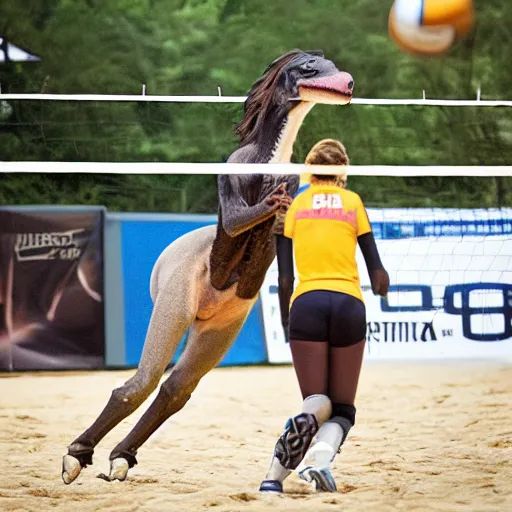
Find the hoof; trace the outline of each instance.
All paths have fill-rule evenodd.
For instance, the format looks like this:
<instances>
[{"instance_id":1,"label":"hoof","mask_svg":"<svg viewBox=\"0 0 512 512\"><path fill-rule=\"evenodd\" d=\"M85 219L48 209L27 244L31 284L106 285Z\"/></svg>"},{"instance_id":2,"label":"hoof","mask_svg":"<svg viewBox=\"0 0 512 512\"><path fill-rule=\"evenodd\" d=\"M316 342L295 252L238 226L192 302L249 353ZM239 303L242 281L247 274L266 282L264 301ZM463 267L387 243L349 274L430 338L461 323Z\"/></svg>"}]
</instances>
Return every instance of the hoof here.
<instances>
[{"instance_id":1,"label":"hoof","mask_svg":"<svg viewBox=\"0 0 512 512\"><path fill-rule=\"evenodd\" d=\"M128 461L124 458L120 457L115 459L111 461L111 466L110 473L108 476L102 473L96 476L99 478L111 482L116 480L123 481L127 478L129 467Z\"/></svg>"},{"instance_id":2,"label":"hoof","mask_svg":"<svg viewBox=\"0 0 512 512\"><path fill-rule=\"evenodd\" d=\"M124 458L119 457L111 461L111 465L110 474L109 476L111 481L115 480L124 481L127 477L128 472L129 468L129 462Z\"/></svg>"},{"instance_id":3,"label":"hoof","mask_svg":"<svg viewBox=\"0 0 512 512\"><path fill-rule=\"evenodd\" d=\"M68 485L74 481L77 478L81 471L82 467L78 459L71 455L66 455L63 457L62 468L62 479L65 484Z\"/></svg>"}]
</instances>

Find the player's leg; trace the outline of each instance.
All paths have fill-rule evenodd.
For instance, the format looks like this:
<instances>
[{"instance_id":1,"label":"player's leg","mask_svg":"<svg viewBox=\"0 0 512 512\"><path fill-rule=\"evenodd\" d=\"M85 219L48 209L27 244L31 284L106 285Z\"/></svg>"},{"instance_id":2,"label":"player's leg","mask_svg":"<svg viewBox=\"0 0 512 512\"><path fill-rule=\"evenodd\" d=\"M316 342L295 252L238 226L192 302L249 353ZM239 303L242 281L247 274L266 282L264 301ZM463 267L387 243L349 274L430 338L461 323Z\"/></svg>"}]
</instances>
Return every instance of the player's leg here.
<instances>
[{"instance_id":1,"label":"player's leg","mask_svg":"<svg viewBox=\"0 0 512 512\"><path fill-rule=\"evenodd\" d=\"M330 465L339 451L355 421L356 409L354 405L362 362L364 354L366 326L365 307L361 301L351 296L343 294L337 294L333 299L331 314L329 358L329 395L332 405L332 413L330 418L321 426L317 435L315 444L309 451L305 458L300 474L302 478L308 481L314 481L317 489L332 492L336 490L336 486L330 472Z\"/></svg>"},{"instance_id":2,"label":"player's leg","mask_svg":"<svg viewBox=\"0 0 512 512\"><path fill-rule=\"evenodd\" d=\"M331 405L328 396L328 366L329 348L327 340L328 336L328 318L329 298L327 292L310 292L298 297L293 304L290 314L290 344L295 370L303 398L302 412L287 421L284 432L277 441L269 470L260 487L260 491L273 492L282 492L282 485L286 477L299 465L320 425L331 416Z\"/></svg>"}]
</instances>

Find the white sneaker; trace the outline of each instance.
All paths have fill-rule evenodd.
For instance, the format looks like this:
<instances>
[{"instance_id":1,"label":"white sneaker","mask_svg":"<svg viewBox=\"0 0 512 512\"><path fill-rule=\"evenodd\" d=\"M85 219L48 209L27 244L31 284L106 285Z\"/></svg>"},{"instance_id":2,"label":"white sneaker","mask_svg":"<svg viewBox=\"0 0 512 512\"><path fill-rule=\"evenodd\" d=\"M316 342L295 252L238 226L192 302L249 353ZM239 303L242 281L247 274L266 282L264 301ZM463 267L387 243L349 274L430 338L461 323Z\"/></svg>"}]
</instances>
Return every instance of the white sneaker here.
<instances>
[{"instance_id":1,"label":"white sneaker","mask_svg":"<svg viewBox=\"0 0 512 512\"><path fill-rule=\"evenodd\" d=\"M334 480L328 467L321 468L317 468L310 466L305 468L299 472L299 477L307 482L312 483L315 491L320 492L337 492L336 484Z\"/></svg>"},{"instance_id":2,"label":"white sneaker","mask_svg":"<svg viewBox=\"0 0 512 512\"><path fill-rule=\"evenodd\" d=\"M325 468L324 467L329 468L334 458L335 454L331 445L323 441L317 441L308 451L297 469L298 473L307 467Z\"/></svg>"},{"instance_id":3,"label":"white sneaker","mask_svg":"<svg viewBox=\"0 0 512 512\"><path fill-rule=\"evenodd\" d=\"M307 482L312 483L316 491L336 492L336 485L330 471L335 454L331 445L323 441L317 441L308 451L302 462L297 469L298 476Z\"/></svg>"}]
</instances>

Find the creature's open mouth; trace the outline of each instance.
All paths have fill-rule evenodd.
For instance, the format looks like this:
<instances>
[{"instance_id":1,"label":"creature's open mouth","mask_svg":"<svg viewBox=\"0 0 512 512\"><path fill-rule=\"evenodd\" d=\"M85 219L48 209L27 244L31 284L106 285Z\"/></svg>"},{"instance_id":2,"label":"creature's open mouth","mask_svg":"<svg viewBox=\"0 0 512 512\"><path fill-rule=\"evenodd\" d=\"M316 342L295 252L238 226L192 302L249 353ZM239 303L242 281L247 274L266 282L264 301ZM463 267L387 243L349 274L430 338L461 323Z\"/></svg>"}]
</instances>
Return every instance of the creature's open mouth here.
<instances>
[{"instance_id":1,"label":"creature's open mouth","mask_svg":"<svg viewBox=\"0 0 512 512\"><path fill-rule=\"evenodd\" d=\"M330 76L307 80L303 80L299 81L299 97L304 101L308 101L320 103L337 104L346 104L351 101L353 93L354 81L349 73L340 72Z\"/></svg>"}]
</instances>

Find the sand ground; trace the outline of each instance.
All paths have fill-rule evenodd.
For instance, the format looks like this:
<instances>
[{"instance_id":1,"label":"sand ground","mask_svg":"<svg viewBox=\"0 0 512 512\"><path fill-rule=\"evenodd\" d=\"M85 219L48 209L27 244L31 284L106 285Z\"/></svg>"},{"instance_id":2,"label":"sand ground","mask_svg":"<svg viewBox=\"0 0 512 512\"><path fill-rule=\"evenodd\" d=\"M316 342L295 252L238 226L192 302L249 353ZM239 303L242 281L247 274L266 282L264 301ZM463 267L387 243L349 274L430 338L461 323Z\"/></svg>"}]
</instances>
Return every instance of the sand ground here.
<instances>
[{"instance_id":1,"label":"sand ground","mask_svg":"<svg viewBox=\"0 0 512 512\"><path fill-rule=\"evenodd\" d=\"M258 486L267 469L270 454L286 419L300 410L300 397L291 366L216 369L204 378L185 409L167 422L138 452L139 465L132 469L126 482L109 483L95 477L99 472L108 472L108 453L142 414L144 407L111 432L97 447L93 466L85 469L75 483L65 487L60 478L61 457L72 440L95 419L114 388L132 375L134 371L0 375L0 511L10 511L194 511L323 510L372 511L416 510L421 511L512 511L512 365L463 363L428 364L365 363L358 395L358 420L333 470L340 491L336 494L316 494L293 474L287 481L284 496L258 494Z\"/></svg>"}]
</instances>

